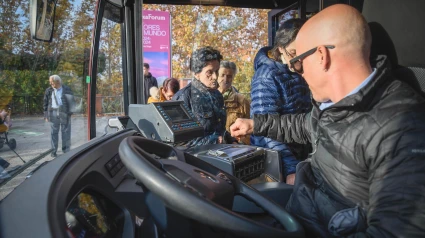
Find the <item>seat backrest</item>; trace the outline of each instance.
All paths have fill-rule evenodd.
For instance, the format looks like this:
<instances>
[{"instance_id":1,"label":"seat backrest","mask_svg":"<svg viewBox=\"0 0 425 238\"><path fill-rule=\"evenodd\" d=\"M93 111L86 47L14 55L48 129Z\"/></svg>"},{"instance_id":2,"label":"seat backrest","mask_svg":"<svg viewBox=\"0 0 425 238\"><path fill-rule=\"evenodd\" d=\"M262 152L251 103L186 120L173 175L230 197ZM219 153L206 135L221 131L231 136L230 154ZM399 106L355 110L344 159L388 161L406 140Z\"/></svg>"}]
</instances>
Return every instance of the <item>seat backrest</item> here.
<instances>
[{"instance_id":1,"label":"seat backrest","mask_svg":"<svg viewBox=\"0 0 425 238\"><path fill-rule=\"evenodd\" d=\"M425 68L417 67L401 67L394 69L394 74L399 78L404 80L405 81L415 89L420 89L423 96L425 97Z\"/></svg>"},{"instance_id":2,"label":"seat backrest","mask_svg":"<svg viewBox=\"0 0 425 238\"><path fill-rule=\"evenodd\" d=\"M423 12L425 8L425 1L421 0L368 0L363 3L362 13L369 23L372 34L372 48L371 55L384 54L388 56L396 76L410 84L416 89L421 90L425 95L425 29L422 25L425 20L425 15Z\"/></svg>"}]
</instances>

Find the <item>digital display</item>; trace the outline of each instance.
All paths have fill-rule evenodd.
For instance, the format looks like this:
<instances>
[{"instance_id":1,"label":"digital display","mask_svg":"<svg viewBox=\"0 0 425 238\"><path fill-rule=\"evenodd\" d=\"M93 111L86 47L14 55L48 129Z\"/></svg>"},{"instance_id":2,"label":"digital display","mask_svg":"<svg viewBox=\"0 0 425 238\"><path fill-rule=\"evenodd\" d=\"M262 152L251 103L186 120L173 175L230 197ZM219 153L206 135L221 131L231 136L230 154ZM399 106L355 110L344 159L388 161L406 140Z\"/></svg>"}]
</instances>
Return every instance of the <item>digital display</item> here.
<instances>
[{"instance_id":1,"label":"digital display","mask_svg":"<svg viewBox=\"0 0 425 238\"><path fill-rule=\"evenodd\" d=\"M100 237L121 237L123 222L123 217L121 209L110 201L102 196L93 194L93 193L82 192L73 199L65 214L65 217L67 225L67 232L70 237L79 237L83 238Z\"/></svg>"},{"instance_id":2,"label":"digital display","mask_svg":"<svg viewBox=\"0 0 425 238\"><path fill-rule=\"evenodd\" d=\"M225 153L226 155L230 157L234 157L241 154L255 150L256 149L254 149L247 147L229 147L221 149L220 150L220 151Z\"/></svg>"},{"instance_id":3,"label":"digital display","mask_svg":"<svg viewBox=\"0 0 425 238\"><path fill-rule=\"evenodd\" d=\"M190 119L186 113L181 107L180 105L162 105L162 107L165 113L170 117L173 122L185 120L189 120Z\"/></svg>"}]
</instances>

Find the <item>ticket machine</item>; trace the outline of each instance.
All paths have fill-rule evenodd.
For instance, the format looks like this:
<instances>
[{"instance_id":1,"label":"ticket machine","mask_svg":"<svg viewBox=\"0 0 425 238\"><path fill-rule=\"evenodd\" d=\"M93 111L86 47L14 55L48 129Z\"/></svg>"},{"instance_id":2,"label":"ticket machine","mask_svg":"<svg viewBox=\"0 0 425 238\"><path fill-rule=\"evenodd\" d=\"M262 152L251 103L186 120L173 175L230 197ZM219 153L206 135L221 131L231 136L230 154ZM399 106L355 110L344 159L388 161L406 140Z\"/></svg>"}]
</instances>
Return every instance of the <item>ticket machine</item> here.
<instances>
[{"instance_id":1,"label":"ticket machine","mask_svg":"<svg viewBox=\"0 0 425 238\"><path fill-rule=\"evenodd\" d=\"M189 148L182 146L178 146L178 148L219 168L247 183L272 182L282 182L280 152L263 148L253 146L236 144L214 144L212 145L205 145ZM183 101L174 101L170 102L157 102L145 105L137 104L131 104L129 107L129 116L131 123L125 123L137 126L142 135L146 138L163 142L172 146L180 145L198 137L204 136L204 131L203 127Z\"/></svg>"}]
</instances>

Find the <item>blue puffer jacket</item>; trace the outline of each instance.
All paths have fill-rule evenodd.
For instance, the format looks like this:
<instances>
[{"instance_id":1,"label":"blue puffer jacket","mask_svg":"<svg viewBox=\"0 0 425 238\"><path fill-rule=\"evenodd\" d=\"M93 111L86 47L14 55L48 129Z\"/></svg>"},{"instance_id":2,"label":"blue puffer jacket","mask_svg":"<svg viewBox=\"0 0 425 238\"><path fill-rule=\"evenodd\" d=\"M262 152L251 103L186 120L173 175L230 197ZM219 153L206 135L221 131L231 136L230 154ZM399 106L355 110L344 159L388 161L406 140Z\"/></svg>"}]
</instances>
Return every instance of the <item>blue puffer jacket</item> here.
<instances>
[{"instance_id":1,"label":"blue puffer jacket","mask_svg":"<svg viewBox=\"0 0 425 238\"><path fill-rule=\"evenodd\" d=\"M255 73L252 80L251 87L251 118L253 114L289 114L300 113L310 111L312 106L311 102L310 91L306 82L299 74L291 72L286 65L276 61L268 57L268 53L272 47L263 47L257 54L254 60L254 65ZM251 136L251 144L262 147L281 151L284 167L283 171L285 176L295 173L295 168L299 161L295 157L292 152L300 154L296 152L300 150L298 145L287 145L268 138L256 136Z\"/></svg>"}]
</instances>

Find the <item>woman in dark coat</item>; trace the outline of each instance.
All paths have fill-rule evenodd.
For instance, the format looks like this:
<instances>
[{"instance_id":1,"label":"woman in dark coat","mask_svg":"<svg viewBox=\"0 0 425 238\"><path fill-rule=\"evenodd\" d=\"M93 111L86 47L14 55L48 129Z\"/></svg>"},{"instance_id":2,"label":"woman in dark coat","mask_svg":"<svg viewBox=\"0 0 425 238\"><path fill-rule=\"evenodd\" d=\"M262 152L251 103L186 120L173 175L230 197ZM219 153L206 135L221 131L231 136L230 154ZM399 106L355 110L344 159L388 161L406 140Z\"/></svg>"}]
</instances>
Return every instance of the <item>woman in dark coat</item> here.
<instances>
[{"instance_id":1,"label":"woman in dark coat","mask_svg":"<svg viewBox=\"0 0 425 238\"><path fill-rule=\"evenodd\" d=\"M182 89L173 96L173 100L176 101L180 100L185 102L185 103L204 127L205 136L194 139L188 143L188 147L211 144L223 143L223 136L225 132L226 114L224 106L224 100L222 95L217 89L218 85L217 81L221 58L223 58L219 51L211 47L203 47L193 52L190 61L191 70L194 74L194 77L191 83Z\"/></svg>"}]
</instances>

